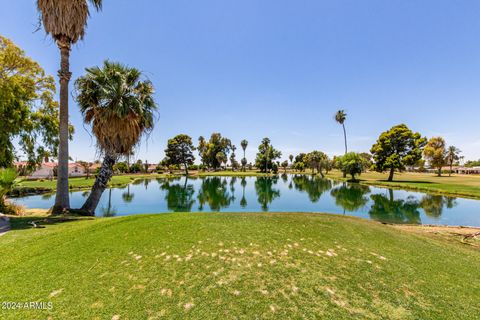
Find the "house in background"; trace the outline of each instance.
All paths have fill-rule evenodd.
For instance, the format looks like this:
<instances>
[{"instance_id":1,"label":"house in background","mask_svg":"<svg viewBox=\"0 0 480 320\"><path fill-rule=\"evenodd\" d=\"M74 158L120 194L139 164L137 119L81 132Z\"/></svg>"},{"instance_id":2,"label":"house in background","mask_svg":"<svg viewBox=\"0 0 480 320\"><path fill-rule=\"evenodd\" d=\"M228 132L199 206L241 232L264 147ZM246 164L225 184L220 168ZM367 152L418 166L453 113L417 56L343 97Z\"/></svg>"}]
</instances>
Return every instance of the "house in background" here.
<instances>
[{"instance_id":1,"label":"house in background","mask_svg":"<svg viewBox=\"0 0 480 320\"><path fill-rule=\"evenodd\" d=\"M53 162L44 162L37 166L35 170L31 172L28 176L28 178L35 179L53 179L56 175L56 169L59 163ZM72 177L83 176L86 174L84 168L80 164L76 163L69 163L68 172L69 176ZM28 164L25 162L18 162L14 164L18 168L25 168Z\"/></svg>"},{"instance_id":2,"label":"house in background","mask_svg":"<svg viewBox=\"0 0 480 320\"><path fill-rule=\"evenodd\" d=\"M449 167L451 166L446 166L442 167L442 172L447 173L451 172L452 174L473 175L479 175L480 173L480 167L470 167L460 166L456 165L458 166L452 166L452 168ZM431 168L427 170L427 172L432 173L437 173L439 169L433 168Z\"/></svg>"}]
</instances>

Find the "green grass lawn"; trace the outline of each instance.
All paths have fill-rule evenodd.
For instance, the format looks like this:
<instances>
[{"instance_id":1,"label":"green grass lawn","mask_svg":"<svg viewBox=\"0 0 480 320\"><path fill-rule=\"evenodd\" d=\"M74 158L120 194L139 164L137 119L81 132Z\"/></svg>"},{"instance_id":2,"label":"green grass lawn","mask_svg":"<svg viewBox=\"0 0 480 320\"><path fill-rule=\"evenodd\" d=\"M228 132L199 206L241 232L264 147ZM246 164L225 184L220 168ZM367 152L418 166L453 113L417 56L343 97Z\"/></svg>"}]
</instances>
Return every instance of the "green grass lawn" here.
<instances>
[{"instance_id":1,"label":"green grass lawn","mask_svg":"<svg viewBox=\"0 0 480 320\"><path fill-rule=\"evenodd\" d=\"M419 234L361 219L322 214L224 213L142 215L119 218L98 219L46 224L44 229L27 229L25 223L29 218L14 218L12 231L0 237L0 289L1 301L26 301L53 302L52 311L0 310L0 319L96 319L157 319L161 318L184 319L240 318L251 319L348 319L357 318L380 319L478 319L480 305L480 250L430 234Z\"/></svg>"},{"instance_id":2,"label":"green grass lawn","mask_svg":"<svg viewBox=\"0 0 480 320\"><path fill-rule=\"evenodd\" d=\"M370 185L390 187L394 188L415 190L463 197L480 198L480 176L474 175L454 175L450 177L447 175L440 177L432 174L418 173L396 173L393 181L388 183L387 179L388 175L374 172L367 172L358 177L361 184ZM339 180L344 180L342 174L337 171L330 172L328 177ZM351 178L349 176L347 180Z\"/></svg>"}]
</instances>

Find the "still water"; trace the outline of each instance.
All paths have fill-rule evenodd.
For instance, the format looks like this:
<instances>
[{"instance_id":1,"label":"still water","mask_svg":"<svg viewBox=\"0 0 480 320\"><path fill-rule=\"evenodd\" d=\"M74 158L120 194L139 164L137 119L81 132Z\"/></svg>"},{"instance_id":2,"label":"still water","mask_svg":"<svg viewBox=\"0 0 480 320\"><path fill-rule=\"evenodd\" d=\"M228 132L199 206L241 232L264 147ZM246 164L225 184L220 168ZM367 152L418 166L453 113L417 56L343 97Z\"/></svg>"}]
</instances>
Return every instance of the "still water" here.
<instances>
[{"instance_id":1,"label":"still water","mask_svg":"<svg viewBox=\"0 0 480 320\"><path fill-rule=\"evenodd\" d=\"M97 216L118 216L145 213L212 211L237 212L321 212L343 214L392 223L480 226L480 201L456 198L417 192L362 186L302 175L281 175L273 178L261 177L214 177L138 180L124 188L114 188L106 190L97 209ZM37 195L14 199L16 202L31 208L50 208L54 201L54 195ZM75 208L80 207L88 195L88 191L71 192L71 206Z\"/></svg>"}]
</instances>

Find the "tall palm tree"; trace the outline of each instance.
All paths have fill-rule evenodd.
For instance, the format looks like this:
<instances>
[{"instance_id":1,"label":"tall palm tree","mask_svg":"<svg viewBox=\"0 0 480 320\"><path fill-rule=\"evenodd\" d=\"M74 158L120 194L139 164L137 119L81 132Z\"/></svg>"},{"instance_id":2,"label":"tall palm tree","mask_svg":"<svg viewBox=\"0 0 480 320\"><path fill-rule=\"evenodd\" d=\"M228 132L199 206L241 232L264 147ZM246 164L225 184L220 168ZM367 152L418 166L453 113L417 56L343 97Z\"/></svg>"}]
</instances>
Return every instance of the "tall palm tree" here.
<instances>
[{"instance_id":1,"label":"tall palm tree","mask_svg":"<svg viewBox=\"0 0 480 320\"><path fill-rule=\"evenodd\" d=\"M102 0L37 0L37 8L40 13L40 19L47 34L50 34L55 41L60 51L61 59L59 74L60 85L59 140L57 189L55 203L52 212L57 214L69 209L68 166L69 153L68 148L69 129L68 118L68 103L69 91L68 87L71 76L69 68L69 59L72 44L84 38L87 22L89 15L89 2L96 10L100 10L102 5Z\"/></svg>"},{"instance_id":2,"label":"tall palm tree","mask_svg":"<svg viewBox=\"0 0 480 320\"><path fill-rule=\"evenodd\" d=\"M243 150L243 157L241 162L242 164L242 170L245 171L246 171L246 169L245 167L247 163L245 152L248 145L248 141L244 139L241 142L241 146Z\"/></svg>"},{"instance_id":3,"label":"tall palm tree","mask_svg":"<svg viewBox=\"0 0 480 320\"><path fill-rule=\"evenodd\" d=\"M345 125L345 122L347 115L344 110L338 110L335 115L335 121L340 124L342 125L344 133L345 150L345 154L347 154L348 153L347 140Z\"/></svg>"},{"instance_id":4,"label":"tall palm tree","mask_svg":"<svg viewBox=\"0 0 480 320\"><path fill-rule=\"evenodd\" d=\"M248 141L244 139L244 140L241 141L241 146L243 150L243 158L245 158L245 152L248 145Z\"/></svg>"},{"instance_id":5,"label":"tall palm tree","mask_svg":"<svg viewBox=\"0 0 480 320\"><path fill-rule=\"evenodd\" d=\"M96 67L86 69L87 74L76 81L77 101L86 124L90 124L97 141L97 146L104 156L102 165L91 192L80 212L84 214L93 215L103 192L113 174L113 166L119 157L130 155L141 139L142 135L151 131L154 125L154 112L157 106L153 99L154 89L150 81L141 79L143 74L138 70L116 63L105 61L102 68Z\"/></svg>"}]
</instances>

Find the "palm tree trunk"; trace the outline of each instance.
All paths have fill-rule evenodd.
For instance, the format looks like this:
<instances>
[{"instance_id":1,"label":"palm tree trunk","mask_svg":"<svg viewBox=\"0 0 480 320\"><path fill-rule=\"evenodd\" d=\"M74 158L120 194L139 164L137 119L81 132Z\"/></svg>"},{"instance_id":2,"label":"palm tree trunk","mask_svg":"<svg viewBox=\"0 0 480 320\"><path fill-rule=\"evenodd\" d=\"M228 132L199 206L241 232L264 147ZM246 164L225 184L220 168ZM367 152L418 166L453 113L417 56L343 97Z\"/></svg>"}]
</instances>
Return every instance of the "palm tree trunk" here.
<instances>
[{"instance_id":1,"label":"palm tree trunk","mask_svg":"<svg viewBox=\"0 0 480 320\"><path fill-rule=\"evenodd\" d=\"M60 214L69 209L70 208L69 199L68 170L69 153L68 146L69 130L68 107L69 89L68 87L71 76L71 72L69 70L69 59L71 47L69 40L65 37L62 39L57 41L57 46L59 47L61 55L61 67L59 73L60 84L59 137L58 168L57 179L57 186L55 202L52 212L54 214Z\"/></svg>"},{"instance_id":2,"label":"palm tree trunk","mask_svg":"<svg viewBox=\"0 0 480 320\"><path fill-rule=\"evenodd\" d=\"M113 167L116 161L115 157L107 153L104 158L104 160L100 169L99 173L96 178L95 182L91 190L91 193L82 207L79 211L79 213L93 216L97 207L101 197L109 182L113 174Z\"/></svg>"},{"instance_id":3,"label":"palm tree trunk","mask_svg":"<svg viewBox=\"0 0 480 320\"><path fill-rule=\"evenodd\" d=\"M347 138L345 125L346 124L342 123L343 130L344 132L344 136L345 150L345 154L347 154L348 153ZM347 177L347 173L345 172L343 172L343 178L346 178Z\"/></svg>"}]
</instances>

